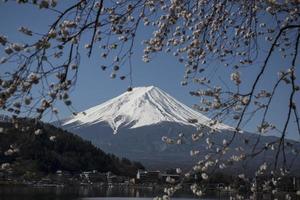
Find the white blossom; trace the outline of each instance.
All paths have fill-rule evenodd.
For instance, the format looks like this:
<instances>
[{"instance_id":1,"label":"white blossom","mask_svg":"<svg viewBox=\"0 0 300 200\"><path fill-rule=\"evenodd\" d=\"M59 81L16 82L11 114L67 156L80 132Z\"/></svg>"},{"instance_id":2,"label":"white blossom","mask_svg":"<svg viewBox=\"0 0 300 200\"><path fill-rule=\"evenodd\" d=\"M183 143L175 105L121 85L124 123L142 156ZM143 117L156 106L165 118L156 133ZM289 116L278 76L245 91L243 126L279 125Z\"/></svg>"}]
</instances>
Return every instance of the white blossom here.
<instances>
[{"instance_id":1,"label":"white blossom","mask_svg":"<svg viewBox=\"0 0 300 200\"><path fill-rule=\"evenodd\" d=\"M27 28L22 26L22 27L19 28L19 31L29 36L33 36L31 35L33 34L31 30Z\"/></svg>"},{"instance_id":2,"label":"white blossom","mask_svg":"<svg viewBox=\"0 0 300 200\"><path fill-rule=\"evenodd\" d=\"M181 174L182 172L181 168L176 168L176 173Z\"/></svg>"},{"instance_id":3,"label":"white blossom","mask_svg":"<svg viewBox=\"0 0 300 200\"><path fill-rule=\"evenodd\" d=\"M2 163L1 165L1 169L4 170L8 169L10 166L10 164L8 163Z\"/></svg>"},{"instance_id":4,"label":"white blossom","mask_svg":"<svg viewBox=\"0 0 300 200\"><path fill-rule=\"evenodd\" d=\"M237 176L241 179L245 179L245 175L244 174L240 174Z\"/></svg>"},{"instance_id":5,"label":"white blossom","mask_svg":"<svg viewBox=\"0 0 300 200\"><path fill-rule=\"evenodd\" d=\"M175 179L170 177L171 176L167 176L166 181L166 182L171 183L175 183Z\"/></svg>"},{"instance_id":6,"label":"white blossom","mask_svg":"<svg viewBox=\"0 0 300 200\"><path fill-rule=\"evenodd\" d=\"M207 180L208 179L208 175L206 173L202 173L201 175L202 179Z\"/></svg>"},{"instance_id":7,"label":"white blossom","mask_svg":"<svg viewBox=\"0 0 300 200\"><path fill-rule=\"evenodd\" d=\"M14 52L13 51L12 47L8 46L10 47L6 47L4 50L6 54L10 54Z\"/></svg>"},{"instance_id":8,"label":"white blossom","mask_svg":"<svg viewBox=\"0 0 300 200\"><path fill-rule=\"evenodd\" d=\"M230 75L232 81L237 85L239 85L241 83L240 74L238 71L236 71L232 73L231 76Z\"/></svg>"},{"instance_id":9,"label":"white blossom","mask_svg":"<svg viewBox=\"0 0 300 200\"><path fill-rule=\"evenodd\" d=\"M191 150L190 153L191 156L194 156L200 153L200 151L198 150Z\"/></svg>"},{"instance_id":10,"label":"white blossom","mask_svg":"<svg viewBox=\"0 0 300 200\"><path fill-rule=\"evenodd\" d=\"M55 141L56 140L56 136L50 136L49 139L51 141Z\"/></svg>"},{"instance_id":11,"label":"white blossom","mask_svg":"<svg viewBox=\"0 0 300 200\"><path fill-rule=\"evenodd\" d=\"M3 155L8 156L15 154L14 153L13 149L9 149L3 153L5 154Z\"/></svg>"},{"instance_id":12,"label":"white blossom","mask_svg":"<svg viewBox=\"0 0 300 200\"><path fill-rule=\"evenodd\" d=\"M44 132L43 131L42 129L39 129L35 130L34 134L36 135L40 135Z\"/></svg>"},{"instance_id":13,"label":"white blossom","mask_svg":"<svg viewBox=\"0 0 300 200\"><path fill-rule=\"evenodd\" d=\"M2 35L0 35L0 44L4 46L6 45L7 41L7 37Z\"/></svg>"},{"instance_id":14,"label":"white blossom","mask_svg":"<svg viewBox=\"0 0 300 200\"><path fill-rule=\"evenodd\" d=\"M2 57L0 60L0 64L6 63L7 62L7 58L6 57Z\"/></svg>"}]
</instances>

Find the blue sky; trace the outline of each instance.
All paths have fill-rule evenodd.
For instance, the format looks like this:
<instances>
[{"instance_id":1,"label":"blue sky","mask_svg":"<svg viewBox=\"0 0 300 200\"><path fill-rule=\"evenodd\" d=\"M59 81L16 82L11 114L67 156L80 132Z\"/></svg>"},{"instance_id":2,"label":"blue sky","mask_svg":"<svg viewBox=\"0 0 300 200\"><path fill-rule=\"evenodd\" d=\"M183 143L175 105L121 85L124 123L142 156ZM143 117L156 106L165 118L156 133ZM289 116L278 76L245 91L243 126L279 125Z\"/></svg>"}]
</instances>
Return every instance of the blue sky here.
<instances>
[{"instance_id":1,"label":"blue sky","mask_svg":"<svg viewBox=\"0 0 300 200\"><path fill-rule=\"evenodd\" d=\"M142 61L142 53L143 47L140 41L136 42L135 53L133 57L133 86L146 86L153 85L162 89L182 102L189 106L199 102L199 99L189 95L189 91L198 87L194 83L183 88L180 83L184 75L184 66L175 60L172 55L162 53L155 55L153 61L147 64ZM94 54L90 60L84 54L81 58L80 71L76 87L71 94L74 107L79 111L81 111L101 103L122 93L128 88L129 81L122 81L118 79L111 80L109 71L103 72L100 67L102 63L98 55L101 54L94 49ZM54 21L55 17L53 13L38 9L30 5L18 5L12 2L6 3L0 2L0 34L3 34L14 40L21 42L26 40L17 30L20 26L25 26L37 31L42 32L47 29L47 25ZM278 95L271 111L270 117L275 124L282 124L283 116L287 116L287 96L289 95L287 87L283 87L279 89L280 96ZM272 58L267 72L261 85L267 85L273 82L277 79L276 72L280 69L285 69L286 64L276 53ZM211 77L219 83L221 78L227 85L233 85L229 80L230 71L223 68L225 67L218 68L219 63L216 61L211 64ZM251 70L242 70L242 76L249 82L253 81L253 75L257 73L260 68L260 64L255 64ZM255 131L257 123L261 119L258 117L249 122L244 128L250 131ZM71 115L67 108L62 104L58 104L61 118ZM288 138L299 139L299 135L296 131L296 127L294 125L289 129ZM150 30L144 29L138 32L140 39L144 36L151 35ZM296 104L300 107L300 99L298 93ZM213 69L218 69L217 73ZM300 75L298 70L296 75ZM299 66L299 59L297 63Z\"/></svg>"}]
</instances>

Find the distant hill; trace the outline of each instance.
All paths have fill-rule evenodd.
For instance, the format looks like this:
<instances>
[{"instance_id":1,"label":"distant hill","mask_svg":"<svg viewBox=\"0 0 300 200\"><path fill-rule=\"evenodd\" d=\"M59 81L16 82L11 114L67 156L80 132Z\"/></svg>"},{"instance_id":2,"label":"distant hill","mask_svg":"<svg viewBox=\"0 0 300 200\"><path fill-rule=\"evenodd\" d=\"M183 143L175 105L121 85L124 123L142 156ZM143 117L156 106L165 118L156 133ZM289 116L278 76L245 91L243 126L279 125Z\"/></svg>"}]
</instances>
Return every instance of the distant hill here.
<instances>
[{"instance_id":1,"label":"distant hill","mask_svg":"<svg viewBox=\"0 0 300 200\"><path fill-rule=\"evenodd\" d=\"M120 159L112 154L107 154L100 149L92 145L91 142L83 140L79 137L61 129L51 125L26 119L18 120L18 128L15 128L11 122L0 122L0 168L2 163L10 163L12 170L21 174L29 172L42 173L54 173L58 170L62 170L74 173L83 171L96 170L100 172L106 172L110 171L117 175L130 176L134 176L138 169L143 169L144 167L139 163L131 161L125 158Z\"/></svg>"}]
</instances>

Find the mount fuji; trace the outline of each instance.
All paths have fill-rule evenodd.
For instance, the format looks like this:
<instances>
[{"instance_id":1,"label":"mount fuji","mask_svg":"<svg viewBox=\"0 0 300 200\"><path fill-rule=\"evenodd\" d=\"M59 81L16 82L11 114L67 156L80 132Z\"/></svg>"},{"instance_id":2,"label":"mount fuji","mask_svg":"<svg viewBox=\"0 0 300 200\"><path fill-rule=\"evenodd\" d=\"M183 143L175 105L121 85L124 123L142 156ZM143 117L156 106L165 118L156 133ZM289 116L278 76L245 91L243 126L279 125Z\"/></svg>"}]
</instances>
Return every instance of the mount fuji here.
<instances>
[{"instance_id":1,"label":"mount fuji","mask_svg":"<svg viewBox=\"0 0 300 200\"><path fill-rule=\"evenodd\" d=\"M195 133L200 125L206 127L207 132L211 129L215 130L215 134L210 134L209 137L214 144L222 144L223 139L230 140L233 134L234 129L226 124L218 123L212 126L208 123L212 121L207 117L180 102L162 90L153 86L147 87L138 87L129 92L124 93L99 105L95 106L68 118L55 123L55 124L88 140L106 152L115 154L119 156L142 162L147 168L154 169L163 169L171 167L179 167L186 168L190 167L200 158L205 156L209 151L204 140L208 137L208 133L206 133L200 142L192 142L190 139L192 134ZM258 136L257 134L245 133L238 133L232 145L233 149L242 145L243 141L247 140L249 145L248 150L251 151L250 147L254 145ZM162 136L173 137L177 137L180 133L184 134L181 145L171 145L167 144L162 141ZM279 139L271 136L265 137L260 138L260 147L266 143ZM251 165L259 165L261 160L266 157L271 157L271 153L266 153L256 160L251 162ZM190 156L191 149L197 149L201 152L195 157Z\"/></svg>"},{"instance_id":2,"label":"mount fuji","mask_svg":"<svg viewBox=\"0 0 300 200\"><path fill-rule=\"evenodd\" d=\"M89 109L79 114L64 121L61 125L74 129L84 126L89 126L104 122L108 124L112 129L114 134L118 133L118 129L122 127L126 127L131 129L167 122L177 123L183 125L189 125L196 126L200 124L208 126L210 119L203 115L197 112L175 99L165 92L158 88L153 86L141 87L133 88L133 91L125 93L104 103ZM218 124L212 127L219 130L233 129L225 124ZM193 124L188 121L196 119L198 123Z\"/></svg>"}]
</instances>

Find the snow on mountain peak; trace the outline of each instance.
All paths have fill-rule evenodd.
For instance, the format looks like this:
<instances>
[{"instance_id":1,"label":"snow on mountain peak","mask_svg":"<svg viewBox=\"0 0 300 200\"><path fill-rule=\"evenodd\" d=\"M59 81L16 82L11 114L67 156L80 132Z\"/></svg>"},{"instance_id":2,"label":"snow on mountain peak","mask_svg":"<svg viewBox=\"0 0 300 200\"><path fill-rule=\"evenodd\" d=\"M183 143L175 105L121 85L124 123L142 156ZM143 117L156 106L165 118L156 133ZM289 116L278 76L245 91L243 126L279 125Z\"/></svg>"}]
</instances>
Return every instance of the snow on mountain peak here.
<instances>
[{"instance_id":1,"label":"snow on mountain peak","mask_svg":"<svg viewBox=\"0 0 300 200\"><path fill-rule=\"evenodd\" d=\"M210 119L180 102L165 92L158 88L153 86L148 86L146 87L135 87L132 91L123 93L119 96L105 102L97 106L90 108L85 111L79 113L79 114L68 119L63 122L62 126L76 124L76 126L85 125L91 125L103 122L108 123L115 133L117 132L119 127L124 126L131 128L135 128L155 124L162 122L174 122L187 125L193 125L188 121L191 119L197 119L199 124L208 125ZM218 124L213 128L220 129L231 129L231 127L223 124Z\"/></svg>"}]
</instances>

